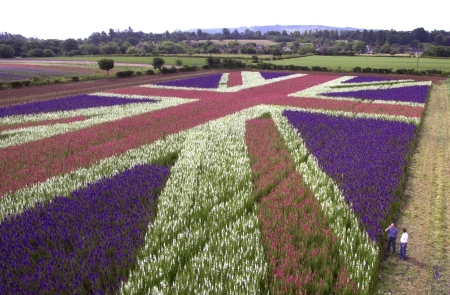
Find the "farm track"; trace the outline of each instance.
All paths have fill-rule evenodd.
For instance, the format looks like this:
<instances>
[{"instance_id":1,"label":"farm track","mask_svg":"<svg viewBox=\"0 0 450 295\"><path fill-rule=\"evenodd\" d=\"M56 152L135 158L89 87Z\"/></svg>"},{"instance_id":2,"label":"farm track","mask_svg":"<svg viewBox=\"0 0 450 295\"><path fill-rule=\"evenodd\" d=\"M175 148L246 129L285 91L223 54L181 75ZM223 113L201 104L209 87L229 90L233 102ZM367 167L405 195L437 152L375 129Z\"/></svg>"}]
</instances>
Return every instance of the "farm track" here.
<instances>
[{"instance_id":1,"label":"farm track","mask_svg":"<svg viewBox=\"0 0 450 295\"><path fill-rule=\"evenodd\" d=\"M166 75L157 75L118 79L119 78L109 79L104 79L87 81L61 84L46 85L15 89L8 89L0 90L0 107L3 107L37 101L47 100L49 99L81 94L97 92L126 87L137 86L145 84L154 83L203 75L218 72L218 71L199 71L195 72L189 72Z\"/></svg>"},{"instance_id":2,"label":"farm track","mask_svg":"<svg viewBox=\"0 0 450 295\"><path fill-rule=\"evenodd\" d=\"M450 275L449 252L450 236L448 229L450 222L450 187L448 179L450 178L450 98L448 92L448 86L443 83L433 84L430 98L425 113L424 120L416 152L413 157L406 189L407 198L397 225L399 229L406 227L410 237L407 250L408 261L398 260L398 242L395 256L389 254L387 259L382 263L380 277L381 281L378 294L450 294Z\"/></svg>"}]
</instances>

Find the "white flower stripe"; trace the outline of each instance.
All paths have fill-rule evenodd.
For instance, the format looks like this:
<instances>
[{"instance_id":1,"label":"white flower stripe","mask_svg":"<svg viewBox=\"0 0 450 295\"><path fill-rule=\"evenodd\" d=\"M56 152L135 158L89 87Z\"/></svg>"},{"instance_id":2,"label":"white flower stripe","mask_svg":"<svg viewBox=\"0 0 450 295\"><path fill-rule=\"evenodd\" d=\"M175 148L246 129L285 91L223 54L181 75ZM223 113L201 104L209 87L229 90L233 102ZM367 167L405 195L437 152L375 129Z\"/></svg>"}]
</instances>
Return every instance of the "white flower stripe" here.
<instances>
[{"instance_id":1,"label":"white flower stripe","mask_svg":"<svg viewBox=\"0 0 450 295\"><path fill-rule=\"evenodd\" d=\"M242 78L244 84L230 87L225 87L221 86L218 88L204 88L184 87L172 86L158 85L152 84L142 85L141 87L153 88L168 89L187 90L200 91L223 92L236 92L242 90L261 86L266 85L277 82L291 79L306 76L306 74L294 74L287 76L280 77L271 79L264 79L259 72L252 72L242 71ZM223 83L221 79L221 83Z\"/></svg>"},{"instance_id":2,"label":"white flower stripe","mask_svg":"<svg viewBox=\"0 0 450 295\"><path fill-rule=\"evenodd\" d=\"M1 122L3 126L8 125L29 122L41 121L50 119L69 118L79 116L87 116L86 120L69 123L60 123L52 125L36 126L27 127L0 132L3 135L12 134L0 140L0 148L4 148L10 146L24 144L24 143L78 130L99 124L118 120L129 117L186 103L197 101L196 99L186 99L171 97L151 97L159 101L155 103L151 102L136 103L118 106L92 108L39 114L35 115L24 115L4 118ZM109 94L104 94L104 96L109 96Z\"/></svg>"}]
</instances>

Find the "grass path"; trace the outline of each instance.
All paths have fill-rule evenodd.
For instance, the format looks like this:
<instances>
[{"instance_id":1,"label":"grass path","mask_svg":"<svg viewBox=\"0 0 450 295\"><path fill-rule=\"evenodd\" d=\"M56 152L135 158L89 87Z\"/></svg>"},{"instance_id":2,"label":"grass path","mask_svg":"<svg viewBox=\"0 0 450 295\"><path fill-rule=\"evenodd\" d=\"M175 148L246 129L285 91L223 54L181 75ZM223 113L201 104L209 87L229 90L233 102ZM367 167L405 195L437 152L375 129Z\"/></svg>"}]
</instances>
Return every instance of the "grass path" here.
<instances>
[{"instance_id":1,"label":"grass path","mask_svg":"<svg viewBox=\"0 0 450 295\"><path fill-rule=\"evenodd\" d=\"M401 261L396 255L390 254L381 266L380 278L381 282L377 294L450 294L450 265L449 261L450 237L448 230L450 218L450 101L449 84L439 83L433 85L430 99L427 106L417 149L413 158L406 190L407 199L402 209L401 216L397 223L398 228L406 227L410 237L407 250L408 261ZM398 238L396 251L398 256Z\"/></svg>"}]
</instances>

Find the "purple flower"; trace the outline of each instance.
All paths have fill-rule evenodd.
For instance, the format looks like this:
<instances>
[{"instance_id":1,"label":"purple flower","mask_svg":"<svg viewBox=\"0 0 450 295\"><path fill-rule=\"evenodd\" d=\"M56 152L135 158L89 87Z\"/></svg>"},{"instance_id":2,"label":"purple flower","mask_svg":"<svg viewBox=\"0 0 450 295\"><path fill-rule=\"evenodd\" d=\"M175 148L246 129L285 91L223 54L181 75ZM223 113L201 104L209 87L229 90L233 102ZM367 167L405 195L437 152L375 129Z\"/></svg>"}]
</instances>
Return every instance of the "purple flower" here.
<instances>
[{"instance_id":1,"label":"purple flower","mask_svg":"<svg viewBox=\"0 0 450 295\"><path fill-rule=\"evenodd\" d=\"M341 83L364 83L371 82L386 81L390 81L394 80L394 79L378 77L362 76L357 76L355 77L350 79L343 82Z\"/></svg>"},{"instance_id":2,"label":"purple flower","mask_svg":"<svg viewBox=\"0 0 450 295\"><path fill-rule=\"evenodd\" d=\"M283 114L296 129L305 142L306 146L318 161L320 167L339 185L348 203L360 219L360 223L374 241L379 242L383 232L381 226L386 219L390 216L393 206L398 200L397 192L401 187L406 165L406 157L410 151L416 128L414 124L363 118L338 117L322 114L285 110Z\"/></svg>"},{"instance_id":3,"label":"purple flower","mask_svg":"<svg viewBox=\"0 0 450 295\"><path fill-rule=\"evenodd\" d=\"M4 220L0 225L0 294L96 294L115 293L121 280L125 280L130 267L135 263L137 250L142 243L149 224L155 215L157 206L157 193L169 175L169 170L166 166L152 165L138 165L108 179L103 179L71 193L69 198L58 196L50 203L38 204L35 208L27 210L21 214Z\"/></svg>"},{"instance_id":4,"label":"purple flower","mask_svg":"<svg viewBox=\"0 0 450 295\"><path fill-rule=\"evenodd\" d=\"M169 86L180 87L184 87L207 88L217 88L221 79L222 75L223 74L215 74L211 75L203 76L191 78L172 81L164 82L157 83L156 85Z\"/></svg>"},{"instance_id":5,"label":"purple flower","mask_svg":"<svg viewBox=\"0 0 450 295\"><path fill-rule=\"evenodd\" d=\"M115 97L111 97L97 96L84 94L82 95L74 96L43 101L34 102L21 105L9 106L10 107L0 108L0 118L3 117L17 115L26 115L49 112L60 111L66 111L87 108L102 107L107 106L124 105L133 103L150 102L156 102L156 100L148 99L130 99Z\"/></svg>"},{"instance_id":6,"label":"purple flower","mask_svg":"<svg viewBox=\"0 0 450 295\"><path fill-rule=\"evenodd\" d=\"M402 102L406 102L425 103L426 98L428 93L429 86L425 85L415 85L417 86L398 87L386 89L368 90L349 91L343 92L335 92L321 93L321 95L332 97L344 97L357 98L371 100L397 101Z\"/></svg>"},{"instance_id":7,"label":"purple flower","mask_svg":"<svg viewBox=\"0 0 450 295\"><path fill-rule=\"evenodd\" d=\"M276 78L288 76L293 74L292 73L280 72L260 72L261 76L266 80Z\"/></svg>"}]
</instances>

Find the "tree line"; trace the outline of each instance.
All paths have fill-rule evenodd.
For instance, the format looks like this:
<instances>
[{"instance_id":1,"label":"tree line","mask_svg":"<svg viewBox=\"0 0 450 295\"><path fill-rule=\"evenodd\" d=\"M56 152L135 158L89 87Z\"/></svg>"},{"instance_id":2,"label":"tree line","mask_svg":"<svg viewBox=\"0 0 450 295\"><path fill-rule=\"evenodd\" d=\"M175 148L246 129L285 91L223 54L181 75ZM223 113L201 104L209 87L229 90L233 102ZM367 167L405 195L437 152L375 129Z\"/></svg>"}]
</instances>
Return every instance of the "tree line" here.
<instances>
[{"instance_id":1,"label":"tree line","mask_svg":"<svg viewBox=\"0 0 450 295\"><path fill-rule=\"evenodd\" d=\"M225 28L219 33L209 34L199 29L195 32L183 32L179 30L162 33L145 33L141 31L135 31L130 27L122 31L111 29L107 32L95 32L86 38L77 40L70 38L65 40L51 39L26 38L20 35L15 35L7 33L0 33L0 57L50 57L60 55L93 55L130 54L134 55L147 54L175 54L218 53L271 54L275 55L282 54L288 42L292 43L286 53L309 54L344 54L349 55L366 52L369 47L373 47L373 52L390 53L402 52L408 48L414 48L423 52L424 44L431 45L429 51L425 50L424 54L430 56L450 56L447 46L450 46L450 31L436 30L429 32L420 27L411 31L379 30L310 30L302 32L298 31L270 31L264 32L247 29L241 32ZM254 42L241 43L241 39L264 40L278 41L278 45L261 48ZM214 44L212 40L235 40L223 45Z\"/></svg>"}]
</instances>

